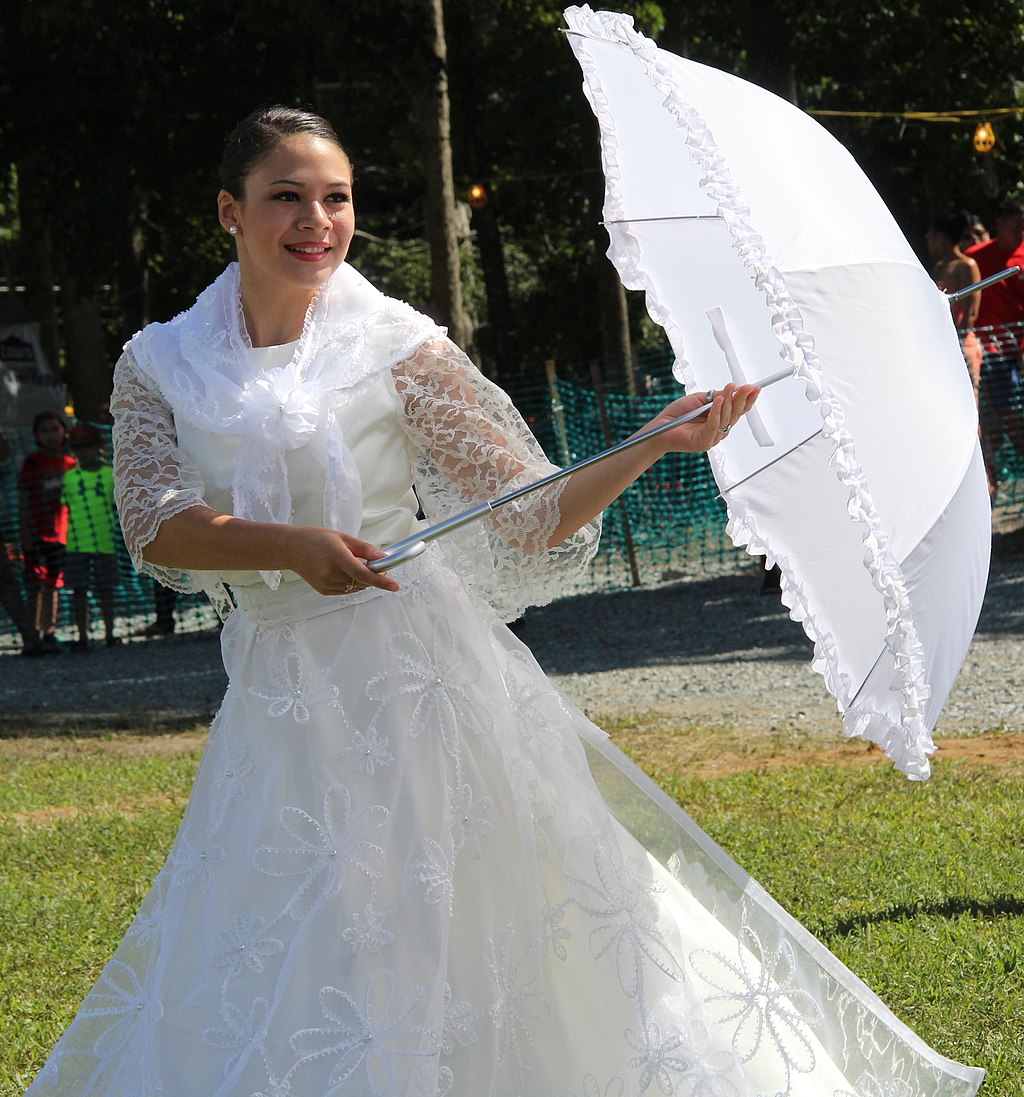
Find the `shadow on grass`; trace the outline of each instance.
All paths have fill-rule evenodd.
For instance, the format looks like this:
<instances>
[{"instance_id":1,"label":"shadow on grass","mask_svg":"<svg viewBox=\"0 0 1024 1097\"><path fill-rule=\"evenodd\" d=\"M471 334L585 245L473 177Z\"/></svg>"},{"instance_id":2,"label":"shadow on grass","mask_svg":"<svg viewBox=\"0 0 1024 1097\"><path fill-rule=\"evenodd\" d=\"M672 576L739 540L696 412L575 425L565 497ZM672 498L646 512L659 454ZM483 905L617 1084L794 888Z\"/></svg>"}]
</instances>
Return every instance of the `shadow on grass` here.
<instances>
[{"instance_id":1,"label":"shadow on grass","mask_svg":"<svg viewBox=\"0 0 1024 1097\"><path fill-rule=\"evenodd\" d=\"M658 587L580 595L527 611L519 636L532 650L543 667L551 673L586 673L650 665L742 659L754 661L777 660L802 663L810 657L810 643L799 625L790 620L778 594L760 597L761 573L751 566L740 573Z\"/></svg>"},{"instance_id":2,"label":"shadow on grass","mask_svg":"<svg viewBox=\"0 0 1024 1097\"><path fill-rule=\"evenodd\" d=\"M965 914L975 918L987 919L1024 916L1024 898L1013 895L999 895L986 900L964 897L950 897L939 902L920 902L895 904L878 911L839 919L822 930L837 936L849 936L868 926L912 920L920 916L936 917L952 919Z\"/></svg>"}]
</instances>

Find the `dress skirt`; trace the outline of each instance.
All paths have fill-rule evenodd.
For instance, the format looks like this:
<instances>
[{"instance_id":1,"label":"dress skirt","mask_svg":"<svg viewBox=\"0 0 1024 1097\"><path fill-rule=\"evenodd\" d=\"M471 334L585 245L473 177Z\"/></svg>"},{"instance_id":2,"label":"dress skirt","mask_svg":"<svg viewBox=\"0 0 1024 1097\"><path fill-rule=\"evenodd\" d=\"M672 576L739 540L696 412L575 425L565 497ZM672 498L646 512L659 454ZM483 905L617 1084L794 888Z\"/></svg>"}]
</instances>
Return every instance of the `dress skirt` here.
<instances>
[{"instance_id":1,"label":"dress skirt","mask_svg":"<svg viewBox=\"0 0 1024 1097\"><path fill-rule=\"evenodd\" d=\"M403 569L403 591L323 599L300 582L238 595L239 606L223 630L223 651L230 682L173 849L128 932L29 1093L37 1097L633 1097L643 1094L725 1097L959 1097L975 1093L982 1074L931 1052L851 973L776 904L547 679L526 648L496 618L483 615L434 551Z\"/></svg>"}]
</instances>

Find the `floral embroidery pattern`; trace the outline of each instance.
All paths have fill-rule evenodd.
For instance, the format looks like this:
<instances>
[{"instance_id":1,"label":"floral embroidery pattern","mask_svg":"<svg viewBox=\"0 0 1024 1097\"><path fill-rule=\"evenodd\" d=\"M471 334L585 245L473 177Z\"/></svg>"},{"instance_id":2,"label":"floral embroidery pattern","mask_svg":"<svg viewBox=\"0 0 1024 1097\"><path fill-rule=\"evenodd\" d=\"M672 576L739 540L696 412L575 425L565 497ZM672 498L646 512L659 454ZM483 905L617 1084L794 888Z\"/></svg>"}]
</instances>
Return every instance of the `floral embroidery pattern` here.
<instances>
[{"instance_id":1,"label":"floral embroidery pattern","mask_svg":"<svg viewBox=\"0 0 1024 1097\"><path fill-rule=\"evenodd\" d=\"M446 984L443 1029L441 1041L441 1051L445 1054L451 1054L456 1045L467 1047L475 1045L478 1041L478 1037L473 1027L473 1023L479 1015L468 1001L453 1001L452 988Z\"/></svg>"},{"instance_id":2,"label":"floral embroidery pattern","mask_svg":"<svg viewBox=\"0 0 1024 1097\"><path fill-rule=\"evenodd\" d=\"M546 903L543 912L543 922L546 930L548 944L554 954L559 960L566 961L568 957L568 953L564 943L571 939L572 933L566 926L562 925L570 900L563 900L556 904Z\"/></svg>"},{"instance_id":3,"label":"floral embroidery pattern","mask_svg":"<svg viewBox=\"0 0 1024 1097\"><path fill-rule=\"evenodd\" d=\"M523 1042L532 1043L531 1028L549 1017L550 1008L542 982L542 964L545 947L543 940L531 942L522 954L518 952L513 928L506 925L498 942L488 938L484 943L483 958L496 984L497 998L490 1012L497 1034L499 1064L511 1060L523 1067Z\"/></svg>"},{"instance_id":4,"label":"floral embroidery pattern","mask_svg":"<svg viewBox=\"0 0 1024 1097\"><path fill-rule=\"evenodd\" d=\"M237 748L229 743L224 749L224 760L211 782L210 824L211 832L215 832L220 826L234 802L243 798L246 792L247 780L255 767L248 747Z\"/></svg>"},{"instance_id":5,"label":"floral embroidery pattern","mask_svg":"<svg viewBox=\"0 0 1024 1097\"><path fill-rule=\"evenodd\" d=\"M265 1041L269 1010L269 1004L264 998L256 998L251 1004L247 1013L243 1013L239 1008L228 1002L222 1003L220 1014L225 1028L207 1028L202 1035L203 1041L210 1046L228 1050L236 1050L235 1054L228 1059L224 1067L224 1077L229 1076L250 1047L260 1047Z\"/></svg>"},{"instance_id":6,"label":"floral embroidery pattern","mask_svg":"<svg viewBox=\"0 0 1024 1097\"><path fill-rule=\"evenodd\" d=\"M594 875L590 880L568 877L574 898L584 913L602 922L589 935L591 953L596 960L614 951L620 985L628 997L636 997L640 994L643 980L642 967L645 958L673 980L682 981L683 972L658 928L658 911L650 896L662 889L655 881L644 878L639 865L628 866L605 846L599 846L594 855Z\"/></svg>"},{"instance_id":7,"label":"floral embroidery pattern","mask_svg":"<svg viewBox=\"0 0 1024 1097\"><path fill-rule=\"evenodd\" d=\"M391 705L397 697L414 697L415 701L409 724L409 734L415 737L430 729L436 729L449 753L454 756L458 753L459 737L463 728L486 734L492 729L492 717L474 695L473 687L480 675L480 661L458 642L447 619L439 618L434 622L431 652L413 633L406 632L390 637L387 644L388 654L398 669L384 672L367 682L366 694L372 700Z\"/></svg>"},{"instance_id":8,"label":"floral embroidery pattern","mask_svg":"<svg viewBox=\"0 0 1024 1097\"><path fill-rule=\"evenodd\" d=\"M735 960L707 950L695 950L690 957L696 975L720 993L706 996L704 1001L721 1025L736 1021L731 1043L740 1061L749 1062L768 1041L784 1071L785 1089L789 1089L791 1072L810 1073L815 1068L815 1051L810 1027L821 1023L820 1010L810 994L796 986L795 959L790 941L782 939L773 953L766 957L761 940L745 923L739 933Z\"/></svg>"},{"instance_id":9,"label":"floral embroidery pattern","mask_svg":"<svg viewBox=\"0 0 1024 1097\"><path fill-rule=\"evenodd\" d=\"M338 894L344 883L349 866L355 866L375 880L383 871L385 856L381 848L369 841L369 835L384 825L389 815L387 809L380 805L367 808L350 820L350 795L346 786L332 786L325 794L322 823L298 807L283 807L279 817L281 824L297 844L293 846L262 846L254 852L253 863L258 870L273 876L302 876L302 883L287 904L286 911L293 919L302 920L326 898Z\"/></svg>"},{"instance_id":10,"label":"floral embroidery pattern","mask_svg":"<svg viewBox=\"0 0 1024 1097\"><path fill-rule=\"evenodd\" d=\"M321 1010L329 1025L298 1031L291 1038L291 1045L302 1061L327 1058L335 1060L329 1079L330 1086L339 1086L361 1066L365 1065L369 1092L378 1097L394 1094L395 1060L400 1057L431 1056L437 1053L437 1047L420 1025L412 1024L411 1018L425 997L424 988L417 986L401 992L397 989L395 975L389 971L379 971L371 979L366 989L364 1003L361 1008L351 995L335 987L323 987L319 996Z\"/></svg>"},{"instance_id":11,"label":"floral embroidery pattern","mask_svg":"<svg viewBox=\"0 0 1024 1097\"><path fill-rule=\"evenodd\" d=\"M660 1092L668 1097L676 1092L671 1073L684 1074L690 1070L691 1064L689 1058L682 1058L676 1053L684 1044L684 1037L680 1034L674 1034L663 1039L659 1025L653 1021L645 1025L640 1034L629 1028L625 1034L629 1045L640 1054L630 1059L627 1065L633 1069L641 1068L639 1083L641 1094L645 1093L653 1081L657 1082Z\"/></svg>"},{"instance_id":12,"label":"floral embroidery pattern","mask_svg":"<svg viewBox=\"0 0 1024 1097\"><path fill-rule=\"evenodd\" d=\"M479 858L481 850L480 839L495 835L495 826L483 816L492 807L492 802L488 797L474 801L472 788L467 784L463 784L458 790L449 789L449 796L452 820L454 852L457 854L466 847L474 858Z\"/></svg>"},{"instance_id":13,"label":"floral embroidery pattern","mask_svg":"<svg viewBox=\"0 0 1024 1097\"><path fill-rule=\"evenodd\" d=\"M731 1078L736 1078L737 1056L727 1048L715 1047L708 1027L702 1021L693 1021L685 1028L686 1040L685 1048L691 1064L685 1079L691 1087L689 1097L739 1097L740 1090Z\"/></svg>"},{"instance_id":14,"label":"floral embroidery pattern","mask_svg":"<svg viewBox=\"0 0 1024 1097\"><path fill-rule=\"evenodd\" d=\"M267 925L261 917L250 919L238 914L234 919L231 928L222 932L216 944L221 957L216 962L216 967L226 967L230 978L237 978L244 967L257 974L262 974L267 959L280 953L284 946L282 941L266 936Z\"/></svg>"},{"instance_id":15,"label":"floral embroidery pattern","mask_svg":"<svg viewBox=\"0 0 1024 1097\"><path fill-rule=\"evenodd\" d=\"M212 881L213 868L224 861L225 853L221 846L209 843L203 840L193 831L189 831L182 835L172 857L173 870L171 877L171 885L178 886L198 882L203 891L208 890Z\"/></svg>"},{"instance_id":16,"label":"floral embroidery pattern","mask_svg":"<svg viewBox=\"0 0 1024 1097\"><path fill-rule=\"evenodd\" d=\"M353 954L364 951L376 953L394 940L394 934L385 927L386 914L379 912L370 904L365 909L365 914L353 913L353 925L345 929L342 934L342 940L351 945Z\"/></svg>"},{"instance_id":17,"label":"floral embroidery pattern","mask_svg":"<svg viewBox=\"0 0 1024 1097\"><path fill-rule=\"evenodd\" d=\"M126 939L133 940L139 947L144 949L155 943L158 939L163 909L162 904L158 899L147 912L145 906L137 913L126 934Z\"/></svg>"},{"instance_id":18,"label":"floral embroidery pattern","mask_svg":"<svg viewBox=\"0 0 1024 1097\"><path fill-rule=\"evenodd\" d=\"M602 1089L599 1082L594 1075L588 1072L583 1078L581 1097L624 1097L625 1091L625 1083L623 1079L617 1076L610 1079L606 1087ZM565 1097L576 1097L566 1093Z\"/></svg>"},{"instance_id":19,"label":"floral embroidery pattern","mask_svg":"<svg viewBox=\"0 0 1024 1097\"><path fill-rule=\"evenodd\" d=\"M520 658L510 658L504 677L504 682L507 702L510 708L517 716L522 737L527 741L531 740L535 733L544 736L549 730L548 721L539 702L549 695L543 692L528 680L520 681L516 676L513 669L516 663L524 661Z\"/></svg>"},{"instance_id":20,"label":"floral embroidery pattern","mask_svg":"<svg viewBox=\"0 0 1024 1097\"><path fill-rule=\"evenodd\" d=\"M365 732L352 729L352 743L341 750L341 756L349 761L356 771L372 776L377 769L389 767L394 761L394 756L391 751L388 737L379 733L374 727Z\"/></svg>"},{"instance_id":21,"label":"floral embroidery pattern","mask_svg":"<svg viewBox=\"0 0 1024 1097\"><path fill-rule=\"evenodd\" d=\"M78 1015L84 1018L111 1018L111 1024L96 1038L92 1053L100 1057L112 1054L127 1039L130 1028L137 1022L152 1023L162 1015L162 1007L144 989L135 971L122 961L112 960L107 965L94 988L85 999Z\"/></svg>"},{"instance_id":22,"label":"floral embroidery pattern","mask_svg":"<svg viewBox=\"0 0 1024 1097\"><path fill-rule=\"evenodd\" d=\"M454 868L452 860L441 846L432 839L426 839L422 844L421 859L413 863L410 870L411 877L416 882L426 886L424 898L428 904L444 903L451 912L453 896L453 876Z\"/></svg>"},{"instance_id":23,"label":"floral embroidery pattern","mask_svg":"<svg viewBox=\"0 0 1024 1097\"><path fill-rule=\"evenodd\" d=\"M281 659L273 658L268 663L271 689L264 689L250 685L248 692L252 695L270 701L267 711L270 717L277 718L291 713L296 723L304 724L309 721L312 709L320 705L338 706L339 687L324 680L331 670L329 666L322 667L312 676L305 675L302 658L297 651L289 651Z\"/></svg>"}]
</instances>

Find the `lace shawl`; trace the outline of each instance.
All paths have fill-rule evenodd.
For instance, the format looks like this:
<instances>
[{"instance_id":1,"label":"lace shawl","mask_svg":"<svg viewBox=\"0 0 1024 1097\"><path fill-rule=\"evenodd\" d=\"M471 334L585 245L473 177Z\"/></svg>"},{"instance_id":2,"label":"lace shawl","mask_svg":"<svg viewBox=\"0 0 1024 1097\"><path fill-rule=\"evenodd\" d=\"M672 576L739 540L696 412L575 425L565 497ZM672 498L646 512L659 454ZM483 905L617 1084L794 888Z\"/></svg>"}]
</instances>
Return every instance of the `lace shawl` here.
<instances>
[{"instance_id":1,"label":"lace shawl","mask_svg":"<svg viewBox=\"0 0 1024 1097\"><path fill-rule=\"evenodd\" d=\"M363 302L377 298L387 306L374 324L364 310L330 337L318 336L314 352L308 338L321 322L325 310L311 307L300 349L288 367L257 388L227 344L245 336L234 309L204 330L201 352L190 343L198 326L188 323L189 339L173 339L184 318L148 328L129 343L115 369L113 401L116 495L125 541L136 569L181 592L206 591L223 614L230 606L219 575L162 567L143 560L142 551L155 537L162 521L204 501L205 486L199 470L178 445L174 417L181 415L206 430L242 436L233 484L234 514L261 521L289 521L291 503L282 451L300 445L316 446L325 471L325 525L341 529L359 529L358 474L335 419L336 409L389 367L419 496L428 521L436 521L546 475L554 470L506 394L487 380L435 325L399 302L384 297L348 267ZM439 544L478 601L489 603L505 620L561 594L596 551L599 527L596 521L551 550L546 545L559 521L561 482L508 505L474 526L442 538ZM200 298L204 323L228 301L213 284ZM323 434L333 435L339 445L333 455ZM268 572L262 577L273 588L280 575Z\"/></svg>"},{"instance_id":2,"label":"lace shawl","mask_svg":"<svg viewBox=\"0 0 1024 1097\"><path fill-rule=\"evenodd\" d=\"M293 516L284 452L307 447L325 470L323 524L330 528L357 530L361 519L361 484L336 414L338 407L352 398L383 370L409 354L426 338L442 332L432 321L403 303L384 296L352 268L343 263L311 301L291 360L281 367L254 373L249 358L251 347L242 312L238 264L232 263L190 308L169 323L150 325L128 343L137 367L154 379L177 416L203 431L238 436L239 444L232 480L233 515L252 521L289 523ZM279 572L262 572L269 587L278 587Z\"/></svg>"}]
</instances>

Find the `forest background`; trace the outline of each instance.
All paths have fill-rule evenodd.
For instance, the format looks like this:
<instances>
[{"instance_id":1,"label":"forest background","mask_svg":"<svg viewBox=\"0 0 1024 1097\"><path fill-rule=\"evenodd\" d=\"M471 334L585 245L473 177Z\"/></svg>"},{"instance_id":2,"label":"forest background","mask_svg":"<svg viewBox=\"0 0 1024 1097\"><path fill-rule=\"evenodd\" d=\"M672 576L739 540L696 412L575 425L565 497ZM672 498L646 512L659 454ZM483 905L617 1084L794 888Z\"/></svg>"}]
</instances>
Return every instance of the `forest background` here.
<instances>
[{"instance_id":1,"label":"forest background","mask_svg":"<svg viewBox=\"0 0 1024 1097\"><path fill-rule=\"evenodd\" d=\"M224 138L234 123L257 106L274 102L311 106L334 122L354 164L359 235L351 255L354 265L385 290L434 315L511 392L542 377L548 359L566 370L600 359L608 386L627 392L635 383L636 351L662 340L639 300L623 292L604 253L608 243L599 220L604 188L595 123L582 92L580 72L562 33L561 5L543 0L442 0L275 0L5 0L0 31L0 287L40 324L47 358L58 364L78 416L93 418L109 393L111 369L124 341L150 320L166 320L188 306L230 258L229 242L215 220L216 171ZM863 166L921 256L929 218L962 206L989 218L1006 195L1020 195L1024 134L1024 0L987 0L974 6L948 0L818 0L718 0L618 3L660 46L726 70L778 93L817 115ZM976 153L971 138L983 117L996 127L995 149ZM482 187L487 201L469 204L472 186ZM792 149L792 171L799 174L803 149Z\"/></svg>"}]
</instances>

